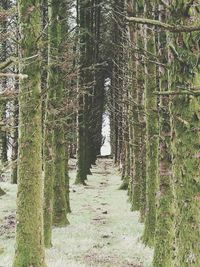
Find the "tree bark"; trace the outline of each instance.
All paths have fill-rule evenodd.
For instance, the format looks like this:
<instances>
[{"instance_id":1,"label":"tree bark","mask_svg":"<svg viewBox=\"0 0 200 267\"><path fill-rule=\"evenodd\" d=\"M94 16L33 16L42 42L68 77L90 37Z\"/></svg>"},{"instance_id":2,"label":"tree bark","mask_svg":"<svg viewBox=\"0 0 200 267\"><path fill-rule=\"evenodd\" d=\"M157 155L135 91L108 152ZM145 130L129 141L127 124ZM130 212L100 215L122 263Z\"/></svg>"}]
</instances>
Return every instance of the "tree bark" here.
<instances>
[{"instance_id":1,"label":"tree bark","mask_svg":"<svg viewBox=\"0 0 200 267\"><path fill-rule=\"evenodd\" d=\"M150 246L154 245L155 230L156 224L156 199L158 171L158 133L159 135L158 126L157 99L157 98L154 94L154 92L157 87L157 68L155 64L149 61L146 64L146 70L145 93L145 106L147 134L146 155L146 165L147 205L147 211L145 221L145 228L143 237L144 243ZM154 27L146 29L146 50L153 55L157 54L156 53L156 41L155 36ZM154 10L156 4L156 0L146 0L146 16L151 19L155 17Z\"/></svg>"},{"instance_id":2,"label":"tree bark","mask_svg":"<svg viewBox=\"0 0 200 267\"><path fill-rule=\"evenodd\" d=\"M20 107L19 114L19 168L17 206L17 216L16 245L15 256L13 266L16 267L26 266L45 267L43 239L43 189L42 162L42 121L40 92L41 92L40 58L38 57L26 64L23 59L38 54L40 50L38 38L41 33L40 6L40 1L24 0L20 0L18 3L20 34L21 38L19 51L20 55L20 70L28 75L28 80L20 80L19 91L19 103Z\"/></svg>"}]
</instances>

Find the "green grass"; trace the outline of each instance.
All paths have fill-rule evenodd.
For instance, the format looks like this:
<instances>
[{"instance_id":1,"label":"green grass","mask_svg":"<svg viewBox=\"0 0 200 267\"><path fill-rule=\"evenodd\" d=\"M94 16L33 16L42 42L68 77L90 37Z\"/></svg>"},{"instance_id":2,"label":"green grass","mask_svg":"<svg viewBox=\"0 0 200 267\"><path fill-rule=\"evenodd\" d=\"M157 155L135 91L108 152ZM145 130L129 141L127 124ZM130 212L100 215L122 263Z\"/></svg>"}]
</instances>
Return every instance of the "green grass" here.
<instances>
[{"instance_id":1,"label":"green grass","mask_svg":"<svg viewBox=\"0 0 200 267\"><path fill-rule=\"evenodd\" d=\"M87 183L89 186L85 187L74 185L75 173L74 171L70 173L71 181L70 195L71 201L72 212L69 216L70 225L65 228L53 229L53 247L46 251L46 260L48 267L87 267L91 266L112 267L117 267L142 266L147 267L151 266L153 251L142 244L140 240L144 226L139 221L139 214L136 212L130 212L130 206L127 200L127 196L125 191L119 191L118 188L121 183L120 178L116 172L108 161L106 169L107 175L103 174L104 164L101 160L100 167L93 168L93 175L89 177ZM16 186L6 184L2 182L1 187L7 191L7 195L2 197L0 203L0 213L1 223L3 218L14 211L15 207ZM0 256L0 266L5 267L11 267L14 250L14 234L11 232L10 237L5 233L1 239L0 246L5 251Z\"/></svg>"}]
</instances>

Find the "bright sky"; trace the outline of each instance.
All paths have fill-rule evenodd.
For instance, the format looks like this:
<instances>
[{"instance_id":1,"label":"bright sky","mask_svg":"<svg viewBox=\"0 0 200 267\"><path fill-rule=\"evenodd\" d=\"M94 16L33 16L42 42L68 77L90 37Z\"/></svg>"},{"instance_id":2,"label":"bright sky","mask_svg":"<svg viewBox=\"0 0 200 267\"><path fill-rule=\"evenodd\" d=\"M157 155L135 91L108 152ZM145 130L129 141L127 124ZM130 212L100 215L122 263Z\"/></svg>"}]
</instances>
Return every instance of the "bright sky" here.
<instances>
[{"instance_id":1,"label":"bright sky","mask_svg":"<svg viewBox=\"0 0 200 267\"><path fill-rule=\"evenodd\" d=\"M104 144L101 149L101 154L102 156L106 155L110 155L111 154L110 137L110 120L108 114L104 114L103 119L104 121L102 130L102 134L105 138L105 140Z\"/></svg>"}]
</instances>

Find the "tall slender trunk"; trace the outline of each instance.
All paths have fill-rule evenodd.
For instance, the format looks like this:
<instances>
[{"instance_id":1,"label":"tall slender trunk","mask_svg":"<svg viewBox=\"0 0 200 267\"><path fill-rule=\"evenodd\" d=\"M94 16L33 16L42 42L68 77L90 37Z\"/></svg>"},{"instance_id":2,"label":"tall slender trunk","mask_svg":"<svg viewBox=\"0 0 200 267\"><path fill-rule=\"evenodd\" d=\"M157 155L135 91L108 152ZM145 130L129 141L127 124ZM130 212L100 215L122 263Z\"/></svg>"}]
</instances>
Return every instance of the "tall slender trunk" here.
<instances>
[{"instance_id":1,"label":"tall slender trunk","mask_svg":"<svg viewBox=\"0 0 200 267\"><path fill-rule=\"evenodd\" d=\"M55 64L54 67L54 72L52 72L51 83L51 89L54 90L53 103L53 107L52 111L57 114L54 118L53 138L53 142L52 149L53 147L54 165L54 174L53 189L54 193L53 202L53 225L61 227L66 225L69 223L67 217L66 189L65 178L66 180L65 173L66 168L65 153L66 147L64 127L63 116L62 110L64 97L65 83L64 73L61 62L64 62L63 53L64 53L63 46L65 43L65 38L67 31L65 25L67 23L66 19L67 15L67 1L64 0L59 2L55 1L51 1L51 19L52 23L50 31L51 31L50 42L52 46L50 47L52 54L50 56Z\"/></svg>"},{"instance_id":2,"label":"tall slender trunk","mask_svg":"<svg viewBox=\"0 0 200 267\"><path fill-rule=\"evenodd\" d=\"M14 124L13 135L12 152L12 157L11 155L12 163L11 181L13 184L17 184L18 176L18 141L18 133L19 115L19 106L18 108L19 102L17 98L14 102ZM16 86L16 90L18 91L19 90L18 86Z\"/></svg>"},{"instance_id":3,"label":"tall slender trunk","mask_svg":"<svg viewBox=\"0 0 200 267\"><path fill-rule=\"evenodd\" d=\"M133 165L134 171L132 181L132 196L131 198L132 210L140 210L141 200L141 187L142 183L141 178L141 164L139 160L140 158L140 135L139 112L139 107L138 94L141 89L142 88L139 88L138 80L138 75L142 75L138 73L138 64L137 60L138 56L136 52L134 51L135 47L138 42L138 35L137 26L135 25L130 25L130 29L131 51L131 70L132 74L131 97L131 101L132 99L131 106L131 117L133 132L133 161L134 167ZM137 7L136 3L130 3L129 6L129 14L135 16L136 14Z\"/></svg>"},{"instance_id":4,"label":"tall slender trunk","mask_svg":"<svg viewBox=\"0 0 200 267\"><path fill-rule=\"evenodd\" d=\"M86 1L80 0L77 7L78 11L78 21L80 28L80 72L78 88L78 102L79 108L78 106L77 123L78 130L77 147L77 174L75 184L85 184L85 180L87 179L87 165L88 161L86 151L86 140L87 142L86 129L87 125L86 120L86 107L87 103L86 102L87 86L86 82L87 72L86 66L88 68L86 60L87 49L87 45L88 39L87 41L88 33L89 29L86 28L86 13L88 8L89 0Z\"/></svg>"},{"instance_id":5,"label":"tall slender trunk","mask_svg":"<svg viewBox=\"0 0 200 267\"><path fill-rule=\"evenodd\" d=\"M44 180L44 239L44 243L47 248L52 246L52 234L53 212L54 191L53 189L55 173L54 158L55 158L53 146L54 121L55 117L53 112L55 99L55 87L57 83L57 63L55 59L57 55L54 48L56 45L56 34L55 15L53 11L53 3L51 0L48 4L48 13L50 24L48 28L48 65L49 67L47 79L47 90L45 110L44 125L44 143L43 154Z\"/></svg>"},{"instance_id":6,"label":"tall slender trunk","mask_svg":"<svg viewBox=\"0 0 200 267\"><path fill-rule=\"evenodd\" d=\"M43 201L43 187L42 164L42 128L41 97L40 93L41 89L40 59L39 55L40 51L39 46L39 37L41 33L40 6L40 1L24 0L20 0L18 3L19 18L20 34L21 38L19 51L20 57L20 65L19 72L28 75L28 79L20 79L19 92L19 103L20 107L19 114L19 157L17 209L16 251L15 252L14 267L28 266L45 267L43 240L43 211L42 207ZM30 58L34 56L34 59Z\"/></svg>"},{"instance_id":7,"label":"tall slender trunk","mask_svg":"<svg viewBox=\"0 0 200 267\"><path fill-rule=\"evenodd\" d=\"M69 153L68 137L69 136L65 135L65 143L66 141L65 150L65 179L66 201L66 209L67 213L70 213L71 212L70 199L70 179L68 171L68 167Z\"/></svg>"},{"instance_id":8,"label":"tall slender trunk","mask_svg":"<svg viewBox=\"0 0 200 267\"><path fill-rule=\"evenodd\" d=\"M200 212L199 189L199 179L200 175L199 160L199 145L200 137L199 133L200 121L199 113L200 97L198 96L180 94L172 96L172 102L170 108L172 119L172 157L173 167L176 211L175 216L175 226L176 252L177 257L176 261L176 265L181 267L190 266L200 266L200 247L197 245L200 237ZM200 87L199 63L195 63L199 55L199 45L196 41L200 34L194 32L190 34L186 33L178 33L171 36L171 40L173 47L170 48L175 59L171 62L170 70L171 80L171 91L187 90L193 87ZM192 5L188 10L186 7L187 1L179 0L181 1L171 1L174 5L174 12L170 18L171 23L175 22L180 24L189 25L194 24L199 25L199 14ZM191 20L191 14L195 15L196 20Z\"/></svg>"},{"instance_id":9,"label":"tall slender trunk","mask_svg":"<svg viewBox=\"0 0 200 267\"><path fill-rule=\"evenodd\" d=\"M153 265L154 267L160 266L167 267L174 266L174 235L174 216L175 212L174 207L174 197L172 168L171 145L171 128L170 105L170 98L167 94L167 96L160 96L159 113L159 172L158 179L159 189L157 195L157 221L156 225L155 246ZM170 41L168 34L162 31L159 34L158 51L158 55L161 63L165 66L167 63L170 64L170 59L173 58L170 52L167 47L167 45ZM171 86L170 79L169 71L164 67L160 66L159 69L159 73L160 81L159 79L160 93L164 92L169 91ZM169 12L167 12L163 6L159 6L159 17L161 21L166 22Z\"/></svg>"},{"instance_id":10,"label":"tall slender trunk","mask_svg":"<svg viewBox=\"0 0 200 267\"><path fill-rule=\"evenodd\" d=\"M158 133L159 135L158 126L157 99L157 97L154 93L157 89L157 68L155 64L150 57L146 64L146 70L145 93L145 101L146 123L147 133L146 156L146 165L147 205L147 210L145 222L145 228L143 238L144 242L150 246L154 245L155 230L156 224L156 201L158 170ZM155 27L148 27L146 30L146 49L149 55L156 55L156 50ZM155 19L155 12L156 0L146 0L146 17L150 19Z\"/></svg>"},{"instance_id":11,"label":"tall slender trunk","mask_svg":"<svg viewBox=\"0 0 200 267\"><path fill-rule=\"evenodd\" d=\"M7 133L5 129L5 127L1 127L0 132L0 157L2 164L6 163L8 161L7 152L8 148L7 145ZM5 36L7 35L7 19L0 21L0 25L2 36L4 36L2 41L1 44L1 52L0 50L1 55L1 59L3 62L6 61L8 55L7 50L7 41ZM0 99L0 118L2 126L5 126L6 122L6 116L7 104L7 100L4 99ZM1 86L5 91L7 88L7 79L8 78L4 77L2 78L1 79ZM8 9L8 5L7 1L3 0L0 5L5 11Z\"/></svg>"},{"instance_id":12,"label":"tall slender trunk","mask_svg":"<svg viewBox=\"0 0 200 267\"><path fill-rule=\"evenodd\" d=\"M137 25L137 41L136 45L138 49L138 51L136 54L137 61L136 70L137 91L138 115L138 141L139 157L137 160L139 165L139 169L138 174L140 176L139 180L140 186L139 191L140 189L140 209L141 221L144 221L146 212L146 129L145 100L144 91L145 79L144 56L142 51L144 50L144 27L140 25ZM137 16L144 15L144 0L139 0L136 5L136 12Z\"/></svg>"}]
</instances>

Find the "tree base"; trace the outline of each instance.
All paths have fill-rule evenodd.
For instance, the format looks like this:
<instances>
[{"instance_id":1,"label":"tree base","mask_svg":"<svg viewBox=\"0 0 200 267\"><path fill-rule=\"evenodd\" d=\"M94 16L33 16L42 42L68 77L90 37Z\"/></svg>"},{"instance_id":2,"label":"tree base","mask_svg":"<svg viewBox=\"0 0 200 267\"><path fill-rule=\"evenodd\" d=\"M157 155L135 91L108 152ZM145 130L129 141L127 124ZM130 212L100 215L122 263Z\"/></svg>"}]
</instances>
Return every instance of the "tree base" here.
<instances>
[{"instance_id":1,"label":"tree base","mask_svg":"<svg viewBox=\"0 0 200 267\"><path fill-rule=\"evenodd\" d=\"M0 187L0 196L2 196L6 194Z\"/></svg>"},{"instance_id":2,"label":"tree base","mask_svg":"<svg viewBox=\"0 0 200 267\"><path fill-rule=\"evenodd\" d=\"M70 223L67 218L65 220L58 222L54 222L53 225L55 227L60 228L68 226Z\"/></svg>"},{"instance_id":3,"label":"tree base","mask_svg":"<svg viewBox=\"0 0 200 267\"><path fill-rule=\"evenodd\" d=\"M147 232L144 232L144 233L141 239L142 241L145 245L146 246L150 247L151 248L155 247L154 246L154 238L153 238L149 236L148 236Z\"/></svg>"},{"instance_id":4,"label":"tree base","mask_svg":"<svg viewBox=\"0 0 200 267\"><path fill-rule=\"evenodd\" d=\"M87 175L92 175L92 174L91 170L88 170L87 173Z\"/></svg>"},{"instance_id":5,"label":"tree base","mask_svg":"<svg viewBox=\"0 0 200 267\"><path fill-rule=\"evenodd\" d=\"M127 183L126 179L124 179L121 185L118 189L121 190L127 190L128 188L128 181Z\"/></svg>"}]
</instances>

